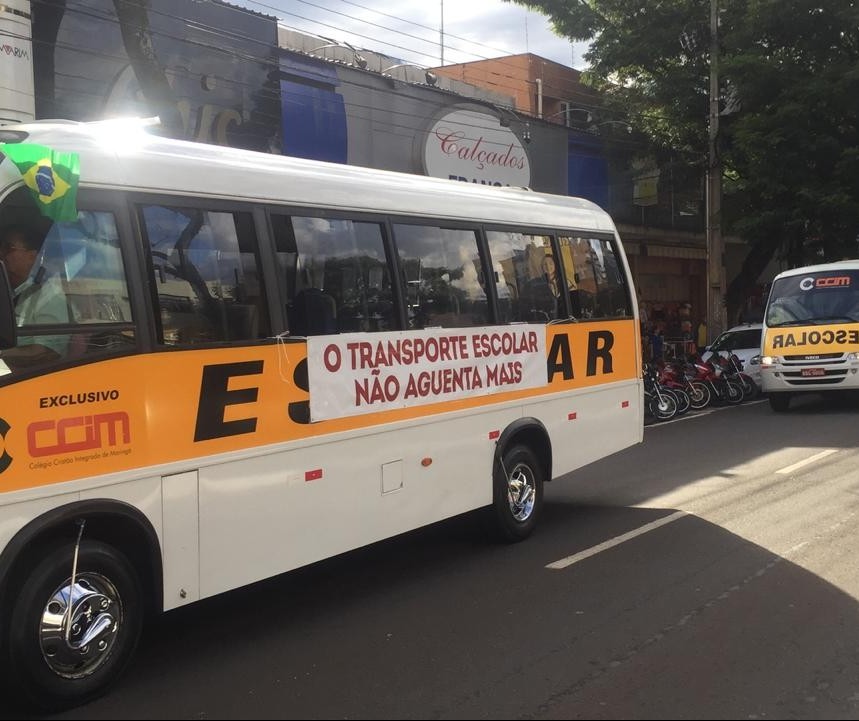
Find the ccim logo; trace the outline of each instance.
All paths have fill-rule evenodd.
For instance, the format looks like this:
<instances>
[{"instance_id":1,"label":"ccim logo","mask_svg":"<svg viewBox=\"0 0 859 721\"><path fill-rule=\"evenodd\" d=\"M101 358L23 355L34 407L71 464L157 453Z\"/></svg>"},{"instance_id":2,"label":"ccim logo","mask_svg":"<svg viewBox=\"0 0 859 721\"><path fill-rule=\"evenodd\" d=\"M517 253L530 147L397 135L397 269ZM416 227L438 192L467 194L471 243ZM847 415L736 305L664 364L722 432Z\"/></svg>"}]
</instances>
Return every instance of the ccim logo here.
<instances>
[{"instance_id":1,"label":"ccim logo","mask_svg":"<svg viewBox=\"0 0 859 721\"><path fill-rule=\"evenodd\" d=\"M818 278L815 283L815 287L849 287L852 279L848 276L842 276L840 277L828 277Z\"/></svg>"},{"instance_id":2,"label":"ccim logo","mask_svg":"<svg viewBox=\"0 0 859 721\"><path fill-rule=\"evenodd\" d=\"M848 276L834 276L832 277L823 277L819 278L807 277L801 280L798 287L805 292L814 288L822 288L849 287L852 279Z\"/></svg>"},{"instance_id":3,"label":"ccim logo","mask_svg":"<svg viewBox=\"0 0 859 721\"><path fill-rule=\"evenodd\" d=\"M13 459L1 444L0 447L3 447L3 452L0 456L0 473L4 472L11 464ZM0 440L6 441L5 440L6 435L10 429L9 424L4 419L0 418Z\"/></svg>"}]
</instances>

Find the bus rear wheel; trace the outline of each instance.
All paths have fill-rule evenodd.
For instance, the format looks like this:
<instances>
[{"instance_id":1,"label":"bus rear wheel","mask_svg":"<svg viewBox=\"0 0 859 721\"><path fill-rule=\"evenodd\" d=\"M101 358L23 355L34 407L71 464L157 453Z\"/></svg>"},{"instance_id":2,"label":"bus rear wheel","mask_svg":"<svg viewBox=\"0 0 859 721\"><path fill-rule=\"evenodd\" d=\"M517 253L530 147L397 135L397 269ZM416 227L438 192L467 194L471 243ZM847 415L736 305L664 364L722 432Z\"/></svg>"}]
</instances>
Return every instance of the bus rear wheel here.
<instances>
[{"instance_id":1,"label":"bus rear wheel","mask_svg":"<svg viewBox=\"0 0 859 721\"><path fill-rule=\"evenodd\" d=\"M64 709L88 701L103 693L121 674L132 657L142 630L143 604L140 582L132 565L122 553L110 545L94 540L82 540L72 586L74 542L64 540L60 546L36 562L13 603L6 635L8 642L5 658L13 681L25 704L49 711Z\"/></svg>"},{"instance_id":2,"label":"bus rear wheel","mask_svg":"<svg viewBox=\"0 0 859 721\"><path fill-rule=\"evenodd\" d=\"M527 445L517 444L506 450L495 465L493 484L492 526L498 537L507 542L518 542L528 537L536 527L542 509L543 493L543 470L533 451Z\"/></svg>"}]
</instances>

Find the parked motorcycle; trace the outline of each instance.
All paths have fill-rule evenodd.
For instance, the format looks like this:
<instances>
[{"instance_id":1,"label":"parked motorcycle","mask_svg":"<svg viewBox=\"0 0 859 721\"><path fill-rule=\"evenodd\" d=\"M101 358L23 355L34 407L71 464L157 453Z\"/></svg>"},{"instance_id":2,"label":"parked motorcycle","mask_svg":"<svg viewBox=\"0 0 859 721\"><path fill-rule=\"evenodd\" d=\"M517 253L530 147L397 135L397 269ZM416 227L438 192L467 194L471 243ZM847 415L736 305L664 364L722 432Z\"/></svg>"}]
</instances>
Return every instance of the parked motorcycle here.
<instances>
[{"instance_id":1,"label":"parked motorcycle","mask_svg":"<svg viewBox=\"0 0 859 721\"><path fill-rule=\"evenodd\" d=\"M656 421L668 420L676 415L678 410L678 399L670 390L659 384L656 372L651 366L645 365L643 374L645 407L647 413Z\"/></svg>"},{"instance_id":2,"label":"parked motorcycle","mask_svg":"<svg viewBox=\"0 0 859 721\"><path fill-rule=\"evenodd\" d=\"M704 362L699 355L694 357L690 364L696 375L697 379L705 383L710 390L714 401L735 405L742 403L744 398L742 387L739 382L724 374L721 367L708 360Z\"/></svg>"},{"instance_id":3,"label":"parked motorcycle","mask_svg":"<svg viewBox=\"0 0 859 721\"><path fill-rule=\"evenodd\" d=\"M709 405L712 399L712 395L708 385L702 381L698 380L695 372L687 370L685 362L665 363L660 374L661 381L672 388L678 385L685 391L689 398L691 410L699 410Z\"/></svg>"},{"instance_id":4,"label":"parked motorcycle","mask_svg":"<svg viewBox=\"0 0 859 721\"><path fill-rule=\"evenodd\" d=\"M724 357L717 351L714 355L718 357L718 361L722 368L723 374L728 378L736 381L741 385L743 392L743 400L755 400L760 393L760 388L749 375L743 372L743 363L736 354L727 352Z\"/></svg>"}]
</instances>

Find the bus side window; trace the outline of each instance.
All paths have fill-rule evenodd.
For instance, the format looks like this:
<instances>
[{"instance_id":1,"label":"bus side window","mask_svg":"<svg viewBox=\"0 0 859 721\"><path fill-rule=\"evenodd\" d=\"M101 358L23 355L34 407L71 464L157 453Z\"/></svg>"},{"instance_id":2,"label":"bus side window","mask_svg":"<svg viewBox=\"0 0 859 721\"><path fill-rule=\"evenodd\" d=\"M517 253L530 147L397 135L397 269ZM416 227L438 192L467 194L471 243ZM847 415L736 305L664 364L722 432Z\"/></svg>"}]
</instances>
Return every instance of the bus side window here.
<instances>
[{"instance_id":1,"label":"bus side window","mask_svg":"<svg viewBox=\"0 0 859 721\"><path fill-rule=\"evenodd\" d=\"M20 217L28 220L0 227L0 256L6 263L15 297L16 323L19 329L17 346L2 352L0 372L37 369L92 355L127 351L135 348L135 335L123 262L115 219L111 212L80 210L75 221L53 222L21 212Z\"/></svg>"},{"instance_id":2,"label":"bus side window","mask_svg":"<svg viewBox=\"0 0 859 721\"><path fill-rule=\"evenodd\" d=\"M561 286L557 263L552 251L550 235L532 235L514 231L486 231L497 289L499 310L499 321L503 323L516 322L543 323L562 317L563 311L560 295Z\"/></svg>"},{"instance_id":3,"label":"bus side window","mask_svg":"<svg viewBox=\"0 0 859 721\"><path fill-rule=\"evenodd\" d=\"M303 336L351 332L376 332L394 330L397 326L389 266L385 253L382 227L380 223L338 218L322 218L271 214L271 222L275 240L278 269L286 290L286 312L290 335Z\"/></svg>"},{"instance_id":4,"label":"bus side window","mask_svg":"<svg viewBox=\"0 0 859 721\"><path fill-rule=\"evenodd\" d=\"M133 348L135 335L124 266L114 217L112 213L89 211L79 211L77 222L55 224L49 237L57 233L59 254L57 260L60 273L66 278L65 285L71 321L81 325L70 339L71 357L106 351L121 351ZM124 328L116 326L111 331L97 327L105 324L129 324Z\"/></svg>"},{"instance_id":5,"label":"bus side window","mask_svg":"<svg viewBox=\"0 0 859 721\"><path fill-rule=\"evenodd\" d=\"M394 233L406 289L409 328L418 329L429 327L473 327L489 324L489 306L483 283L476 233L471 230L442 228L434 226L394 224Z\"/></svg>"},{"instance_id":6,"label":"bus side window","mask_svg":"<svg viewBox=\"0 0 859 721\"><path fill-rule=\"evenodd\" d=\"M597 319L630 317L632 313L629 292L625 280L625 275L611 241L604 238L590 238L575 236L561 236L559 242L565 263L565 275L574 279L574 284L569 290L574 315L581 319Z\"/></svg>"},{"instance_id":7,"label":"bus side window","mask_svg":"<svg viewBox=\"0 0 859 721\"><path fill-rule=\"evenodd\" d=\"M142 222L145 228L152 265L161 324L159 341L167 345L181 345L228 341L232 342L249 341L271 336L270 324L257 253L257 244L251 214L242 212L221 212L185 207L171 207L153 205L141 207Z\"/></svg>"}]
</instances>

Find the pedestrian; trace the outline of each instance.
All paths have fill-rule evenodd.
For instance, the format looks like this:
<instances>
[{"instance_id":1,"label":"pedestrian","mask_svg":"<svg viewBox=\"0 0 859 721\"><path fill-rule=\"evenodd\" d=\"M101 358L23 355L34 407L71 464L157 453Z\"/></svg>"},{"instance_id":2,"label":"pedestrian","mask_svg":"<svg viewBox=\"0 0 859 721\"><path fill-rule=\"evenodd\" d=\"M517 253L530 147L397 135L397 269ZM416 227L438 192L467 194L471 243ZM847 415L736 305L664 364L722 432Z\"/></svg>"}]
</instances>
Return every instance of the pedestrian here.
<instances>
[{"instance_id":1,"label":"pedestrian","mask_svg":"<svg viewBox=\"0 0 859 721\"><path fill-rule=\"evenodd\" d=\"M706 320L702 319L699 324L697 330L697 343L698 351L701 352L706 347L708 339L707 336L708 333Z\"/></svg>"},{"instance_id":2,"label":"pedestrian","mask_svg":"<svg viewBox=\"0 0 859 721\"><path fill-rule=\"evenodd\" d=\"M651 351L653 362L660 362L663 360L664 348L664 342L663 331L660 326L656 326L651 336Z\"/></svg>"}]
</instances>

